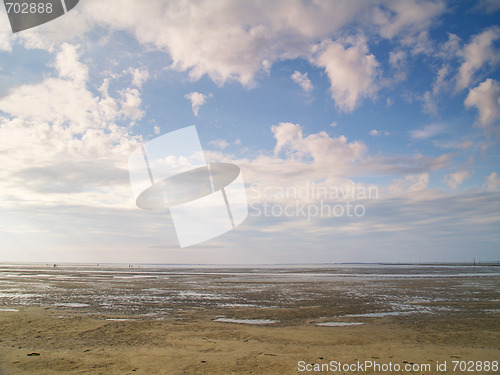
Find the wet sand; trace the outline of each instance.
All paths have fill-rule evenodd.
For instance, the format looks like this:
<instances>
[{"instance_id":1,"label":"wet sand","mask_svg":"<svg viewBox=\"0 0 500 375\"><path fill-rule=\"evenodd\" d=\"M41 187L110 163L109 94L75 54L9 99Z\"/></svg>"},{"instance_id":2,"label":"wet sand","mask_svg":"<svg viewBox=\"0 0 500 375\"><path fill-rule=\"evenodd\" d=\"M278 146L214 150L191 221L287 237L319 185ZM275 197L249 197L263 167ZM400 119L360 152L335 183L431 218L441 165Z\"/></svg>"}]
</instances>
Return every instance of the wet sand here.
<instances>
[{"instance_id":1,"label":"wet sand","mask_svg":"<svg viewBox=\"0 0 500 375\"><path fill-rule=\"evenodd\" d=\"M320 365L335 361L346 363L370 361L380 364L431 364L432 371L399 372L419 374L459 374L450 370L453 361L500 361L500 319L499 276L495 273L477 275L469 270L405 271L391 269L366 271L366 278L359 275L365 271L296 271L260 271L200 272L187 276L186 270L169 273L168 277L144 278L126 270L118 275L119 284L97 285L88 273L74 280L75 270L51 271L8 269L3 280L0 310L0 361L2 374L299 374L299 362ZM447 371L436 371L435 365L448 361ZM157 295L152 301L144 290ZM360 373L385 373L368 369ZM230 323L231 319L244 322L257 324ZM87 297L87 291L96 294L94 299ZM99 277L108 277L110 272L104 271ZM103 296L100 288L104 288L109 292ZM324 371L308 373L345 373ZM143 306L138 302L142 294ZM31 290L23 289L29 284Z\"/></svg>"}]
</instances>

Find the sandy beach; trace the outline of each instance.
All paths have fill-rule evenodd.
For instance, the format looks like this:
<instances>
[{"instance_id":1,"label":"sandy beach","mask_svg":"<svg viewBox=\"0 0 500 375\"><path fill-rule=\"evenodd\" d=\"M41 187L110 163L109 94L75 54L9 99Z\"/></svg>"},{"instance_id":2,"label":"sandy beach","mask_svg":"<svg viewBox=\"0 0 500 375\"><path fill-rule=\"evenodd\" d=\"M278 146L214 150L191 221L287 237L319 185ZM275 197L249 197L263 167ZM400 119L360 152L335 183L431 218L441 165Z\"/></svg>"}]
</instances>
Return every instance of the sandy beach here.
<instances>
[{"instance_id":1,"label":"sandy beach","mask_svg":"<svg viewBox=\"0 0 500 375\"><path fill-rule=\"evenodd\" d=\"M175 271L162 278L159 273L146 277L138 271L121 270L110 279L108 269L98 275L109 279L107 287L119 294L132 287L138 292L123 299L133 301L147 289L184 291L175 298L159 298L155 308L162 313L154 314L145 307L152 302L145 297L143 309L134 310L125 304L120 309L110 305L111 295L100 303L106 310L92 307L92 301L81 302L78 291L88 290L93 281L89 274L81 274L77 284L73 278L80 270L9 269L10 284L3 282L2 301L13 301L15 288L20 295L20 285L37 278L46 280L39 285L46 290L41 301L0 305L0 358L3 374L288 374L311 373L391 373L369 368L358 371L332 371L332 367L322 367L323 371L307 371L304 365L319 366L334 363L351 364L368 361L379 365L398 364L403 370L394 373L429 374L459 374L452 370L453 361L498 361L500 357L500 334L498 273L477 274L466 270L432 270L405 271L409 277L394 269L345 271L317 270L251 272L247 270L211 271ZM447 362L447 371L437 371L437 365ZM403 371L407 365L421 367L416 371ZM73 302L68 302L64 296L69 290L73 295ZM188 292L186 281L198 280ZM230 299L240 294L240 302ZM22 277L12 277L31 274L32 278ZM475 373L499 373L495 371Z\"/></svg>"}]
</instances>

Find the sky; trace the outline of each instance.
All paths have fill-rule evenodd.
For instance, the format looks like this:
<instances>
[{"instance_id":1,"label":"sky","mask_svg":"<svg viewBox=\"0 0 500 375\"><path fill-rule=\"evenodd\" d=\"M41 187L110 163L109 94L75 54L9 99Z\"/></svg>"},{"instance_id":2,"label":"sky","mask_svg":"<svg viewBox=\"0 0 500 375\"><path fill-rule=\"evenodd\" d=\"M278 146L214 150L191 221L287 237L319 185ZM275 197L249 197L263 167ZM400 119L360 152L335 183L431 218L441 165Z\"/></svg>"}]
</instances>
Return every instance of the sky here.
<instances>
[{"instance_id":1,"label":"sky","mask_svg":"<svg viewBox=\"0 0 500 375\"><path fill-rule=\"evenodd\" d=\"M0 262L44 262L210 264L257 264L363 262L461 262L500 261L500 1L463 1L389 0L385 1L243 0L199 1L81 0L73 10L51 22L13 34L4 7L0 4ZM128 158L135 149L159 136L195 124L207 162L239 165L248 198L248 218L233 230L211 240L181 249L170 212L141 210L135 203L129 178Z\"/></svg>"}]
</instances>

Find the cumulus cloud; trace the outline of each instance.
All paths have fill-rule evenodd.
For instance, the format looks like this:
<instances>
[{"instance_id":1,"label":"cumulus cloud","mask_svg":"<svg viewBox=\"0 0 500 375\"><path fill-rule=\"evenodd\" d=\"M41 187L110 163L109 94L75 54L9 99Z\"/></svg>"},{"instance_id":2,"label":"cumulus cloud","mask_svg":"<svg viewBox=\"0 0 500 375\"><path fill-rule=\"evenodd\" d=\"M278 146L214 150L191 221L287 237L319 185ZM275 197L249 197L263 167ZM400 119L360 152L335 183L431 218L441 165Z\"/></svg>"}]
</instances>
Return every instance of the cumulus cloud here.
<instances>
[{"instance_id":1,"label":"cumulus cloud","mask_svg":"<svg viewBox=\"0 0 500 375\"><path fill-rule=\"evenodd\" d=\"M145 82L149 79L150 75L148 70L147 69L135 68L129 68L129 71L132 76L132 84L139 88L140 89Z\"/></svg>"},{"instance_id":2,"label":"cumulus cloud","mask_svg":"<svg viewBox=\"0 0 500 375\"><path fill-rule=\"evenodd\" d=\"M0 173L0 200L3 205L15 204L44 205L126 205L130 198L126 161L131 150L138 145L137 139L129 134L129 127L116 125L118 121L133 121L141 117L139 92L134 89L126 89L113 98L109 93L109 80L105 80L99 89L100 95L96 95L88 89L88 68L78 60L78 49L74 46L63 43L51 66L55 69L55 74L49 75L40 83L17 86L6 96L0 99L0 138L8 141L0 144L0 162L2 166Z\"/></svg>"},{"instance_id":3,"label":"cumulus cloud","mask_svg":"<svg viewBox=\"0 0 500 375\"><path fill-rule=\"evenodd\" d=\"M228 1L192 3L161 0L150 2L138 2L134 0L88 0L79 8L88 21L117 30L125 30L136 36L139 42L167 52L170 58L169 67L181 71L187 71L192 79L196 80L207 74L219 86L232 79L248 87L254 86L256 73L269 71L274 62L288 59L301 58L312 61L318 57L320 66L327 68L330 78L339 64L345 68L345 63L352 63L356 66L347 73L362 75L348 77L358 83L349 86L345 83L332 90L339 99L339 107L351 110L358 97L371 96L374 92L371 72L374 61L362 43L352 43L349 47L338 35L345 35L343 30L355 24L371 33L375 32L375 38L400 39L414 35L421 35L445 9L444 2L408 0L404 1L369 1L353 2L348 0L312 3L298 0L279 0L271 4L263 0L243 2ZM312 46L329 40L331 44L323 57L314 55ZM327 56L346 50L348 55L346 59L337 58L333 65L325 63ZM371 81L367 86L363 86L362 81L367 78ZM332 80L332 84L340 84L337 80Z\"/></svg>"},{"instance_id":4,"label":"cumulus cloud","mask_svg":"<svg viewBox=\"0 0 500 375\"><path fill-rule=\"evenodd\" d=\"M192 92L190 93L185 95L185 98L191 101L192 109L195 116L198 116L199 110L206 102L208 98L212 96L212 94L210 94L206 95L198 92Z\"/></svg>"},{"instance_id":5,"label":"cumulus cloud","mask_svg":"<svg viewBox=\"0 0 500 375\"><path fill-rule=\"evenodd\" d=\"M114 88L113 78L104 74L97 83L88 81L92 71L78 58L79 48L59 42L102 27L108 33L123 30L132 34L147 48L162 51L165 67L188 73L193 81L205 75L220 85L233 80L249 88L278 61L301 58L324 70L330 80L333 100L342 112L354 111L365 98L374 98L383 85L377 61L384 61L384 56L373 56L367 46L386 38L401 52L389 55L389 63L398 72L404 72L405 59L412 53L427 53L438 50L429 42L426 28L446 9L443 1L363 1L311 2L298 0L241 2L225 1L196 3L160 0L147 2L132 0L87 0L66 16L38 28L36 32L25 32L15 37L27 48L44 48L58 53L52 65L54 72L43 72L38 83L14 87L0 101L0 139L7 140L0 145L0 201L4 207L11 203L28 225L17 227L19 233L38 230L28 222L34 210L19 211L19 204L56 205L123 206L130 195L125 162L129 153L138 143L126 126L116 125L120 121L134 123L143 117L141 90L150 73L142 68L127 70L124 74L131 79L131 87ZM394 246L392 254L401 254L400 232L410 233L407 242L425 248L426 241L436 241L442 246L462 245L469 233L471 240L466 246L476 245L481 229L498 227L498 193L476 195L442 194L420 202L415 197L429 196L429 172L449 167L452 154L429 157L421 155L370 155L367 146L361 141L322 132L307 133L307 129L292 123L278 123L271 130L277 144L271 156L263 149L254 159L239 159L215 150L214 157L234 161L244 169L245 181L284 186L311 180L319 186L352 186L356 177L398 175L391 188L402 195L373 205L366 218L357 222L322 221L322 225L305 225L300 219L287 224L294 230L281 231L277 226L271 229L280 235L291 237L302 252L305 243L328 247L324 254L331 254L331 239L351 245L353 236L377 232L377 236L366 237L371 254L374 240L381 239L378 249ZM137 233L136 247L142 249L144 236L163 244L165 231L154 232L155 223L163 222L163 217L142 216L135 210L132 218L120 212L115 215L99 208L91 212L77 209L59 219L57 230L53 229L54 219L40 230L77 234L83 224L87 231L106 231L94 243L127 241ZM486 123L498 118L496 103L485 99L479 85L468 94L469 107L476 107ZM444 92L457 76L453 63L447 61L439 70L431 95ZM495 63L493 58L480 65L463 66L463 77L473 83L485 65ZM416 131L414 139L427 139L440 134L440 129L425 127ZM499 189L499 176L494 172L486 178L485 190ZM448 54L456 57L460 40L450 37ZM13 39L0 33L0 50L9 50ZM355 23L356 31L368 39L345 38ZM468 176L446 176L458 188ZM492 79L486 98L494 98L498 82ZM472 147L470 141L445 146L460 149ZM225 150L227 141L217 140L220 150ZM385 134L382 130L372 129L371 136ZM342 68L347 71L345 80L339 79ZM190 99L195 115L200 108ZM147 224L138 229L138 217ZM492 229L489 238L499 242ZM251 233L250 239L265 238ZM66 242L74 246L75 236ZM303 236L308 230L316 236ZM154 126L157 135L161 128Z\"/></svg>"},{"instance_id":6,"label":"cumulus cloud","mask_svg":"<svg viewBox=\"0 0 500 375\"><path fill-rule=\"evenodd\" d=\"M87 88L88 78L88 68L78 60L78 47L65 43L61 47L52 65L56 70L57 75L48 77L38 84L26 84L13 88L9 95L0 99L0 110L18 119L40 121L59 124L69 123L72 129L79 131L88 128L99 127L104 119L108 120L113 119L117 116L124 120L136 121L142 117L144 113L141 109L141 99L139 90L128 88L122 91L118 100L110 97L108 92L109 86L109 79L105 79L100 88L101 97L94 96Z\"/></svg>"},{"instance_id":7,"label":"cumulus cloud","mask_svg":"<svg viewBox=\"0 0 500 375\"><path fill-rule=\"evenodd\" d=\"M79 125L82 129L97 120L95 113L86 109L97 106L97 100L90 92L85 89L81 82L59 78L49 78L36 85L26 85L20 86L14 89L11 94L0 99L0 110L18 119L60 123L69 122L74 126Z\"/></svg>"},{"instance_id":8,"label":"cumulus cloud","mask_svg":"<svg viewBox=\"0 0 500 375\"><path fill-rule=\"evenodd\" d=\"M306 136L304 137L301 126L297 124L287 123L282 123L272 126L271 129L276 139L276 145L274 150L275 156L283 152L290 157L297 159L312 157L316 163L330 163L335 159L344 163L352 163L358 160L366 152L366 146L362 143L357 141L349 143L344 135L336 138L332 138L324 131Z\"/></svg>"},{"instance_id":9,"label":"cumulus cloud","mask_svg":"<svg viewBox=\"0 0 500 375\"><path fill-rule=\"evenodd\" d=\"M429 27L435 17L443 13L446 7L444 2L440 1L434 2L421 2L412 0L410 1L391 1L384 4L388 6L375 7L370 14L374 24L379 28L380 35L388 39L408 35L407 30L412 31L411 35L416 35L420 31Z\"/></svg>"},{"instance_id":10,"label":"cumulus cloud","mask_svg":"<svg viewBox=\"0 0 500 375\"><path fill-rule=\"evenodd\" d=\"M295 71L291 76L294 82L295 82L300 85L300 86L306 93L310 93L314 88L309 78L308 77L308 73L302 73L298 71Z\"/></svg>"},{"instance_id":11,"label":"cumulus cloud","mask_svg":"<svg viewBox=\"0 0 500 375\"><path fill-rule=\"evenodd\" d=\"M141 108L142 101L141 94L139 90L135 88L127 88L120 92L122 98L121 111L122 118L129 119L133 122L139 120L144 116L144 112Z\"/></svg>"},{"instance_id":12,"label":"cumulus cloud","mask_svg":"<svg viewBox=\"0 0 500 375\"><path fill-rule=\"evenodd\" d=\"M500 50L495 47L495 42L500 39L500 28L496 27L493 27L479 34L474 36L469 44L468 43L460 53L460 54L464 60L459 69L457 79L456 88L460 90L468 87L473 79L475 74L486 64L495 65L500 62Z\"/></svg>"},{"instance_id":13,"label":"cumulus cloud","mask_svg":"<svg viewBox=\"0 0 500 375\"><path fill-rule=\"evenodd\" d=\"M141 44L166 52L165 64L168 68L187 72L194 81L206 75L219 85L229 81L237 81L248 87L255 86L255 78L260 73L269 71L275 62L289 59L302 58L326 70L332 85L332 97L341 111L352 112L365 97L374 97L379 88L377 83L378 65L377 60L368 50L366 41L361 38L345 38L345 31L355 24L367 37L393 39L403 42L413 38L419 41L435 19L445 11L444 2L427 0L385 1L367 1L353 2L349 0L313 3L296 0L277 0L271 5L265 0L238 2L226 0L216 2L181 2L166 0L140 2L133 0L86 0L66 16L41 26L40 33L27 32L19 37L27 48L43 48L51 50L58 44L101 26L110 31L122 30L134 35ZM134 85L140 88L147 76L147 71L137 70L132 72ZM312 86L303 76L295 75L304 91L309 92ZM391 56L392 62L401 64L404 52Z\"/></svg>"},{"instance_id":14,"label":"cumulus cloud","mask_svg":"<svg viewBox=\"0 0 500 375\"><path fill-rule=\"evenodd\" d=\"M474 85L479 78L492 71L500 62L500 50L496 46L500 38L500 27L490 27L482 32L472 36L468 44L464 44L460 37L452 33L448 33L448 40L440 44L433 56L437 61L442 60L432 85L432 90L427 90L420 98L423 104L423 112L429 114L434 115L438 115L438 107L439 95L455 90L455 94L460 91Z\"/></svg>"},{"instance_id":15,"label":"cumulus cloud","mask_svg":"<svg viewBox=\"0 0 500 375\"><path fill-rule=\"evenodd\" d=\"M325 132L305 134L304 129L298 124L284 122L270 127L276 142L273 155L269 156L263 153L254 158L239 158L230 154L225 154L219 151L207 151L207 160L222 162L230 162L235 163L242 168L242 172L248 184L258 184L263 187L270 186L301 186L307 181L312 181L318 186L352 186L356 177L365 176L383 175L404 176L414 175L423 176L406 181L415 185L412 190L425 187L425 176L431 171L442 169L449 167L452 157L451 153L442 155L435 158L418 155L380 155L370 156L366 145L360 141L349 141L345 136L331 137Z\"/></svg>"},{"instance_id":16,"label":"cumulus cloud","mask_svg":"<svg viewBox=\"0 0 500 375\"><path fill-rule=\"evenodd\" d=\"M77 49L79 47L66 43L64 43L56 57L54 64L58 72L58 76L61 78L69 79L78 83L85 83L88 78L88 70L87 66L78 61L79 55Z\"/></svg>"},{"instance_id":17,"label":"cumulus cloud","mask_svg":"<svg viewBox=\"0 0 500 375\"><path fill-rule=\"evenodd\" d=\"M500 84L498 81L491 79L486 79L485 81L469 91L464 103L469 108L475 106L479 112L478 125L484 128L494 123L500 119Z\"/></svg>"},{"instance_id":18,"label":"cumulus cloud","mask_svg":"<svg viewBox=\"0 0 500 375\"><path fill-rule=\"evenodd\" d=\"M331 82L331 94L338 108L345 112L352 112L359 104L362 99L368 97L374 98L375 95L379 88L377 80L379 74L378 69L379 65L374 55L369 53L366 41L361 38L349 38L345 44L333 41L328 41L318 46L318 52L314 63L324 68Z\"/></svg>"}]
</instances>

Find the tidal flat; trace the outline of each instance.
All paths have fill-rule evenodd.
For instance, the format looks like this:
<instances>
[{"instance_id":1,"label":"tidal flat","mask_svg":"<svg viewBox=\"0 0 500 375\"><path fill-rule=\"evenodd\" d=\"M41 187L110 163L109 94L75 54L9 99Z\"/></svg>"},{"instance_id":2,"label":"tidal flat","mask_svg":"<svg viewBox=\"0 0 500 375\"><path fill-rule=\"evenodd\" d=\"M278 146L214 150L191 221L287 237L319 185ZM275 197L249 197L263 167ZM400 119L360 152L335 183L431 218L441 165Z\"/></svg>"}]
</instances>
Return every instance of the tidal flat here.
<instances>
[{"instance_id":1,"label":"tidal flat","mask_svg":"<svg viewBox=\"0 0 500 375\"><path fill-rule=\"evenodd\" d=\"M401 364L432 364L449 362L447 370L430 373L457 373L450 370L451 361L498 361L500 356L500 266L398 265L235 266L80 265L0 265L0 374L55 374L74 373L99 374L301 374L299 363L322 365L332 362L353 363L360 361ZM381 373L368 368L364 373Z\"/></svg>"}]
</instances>

